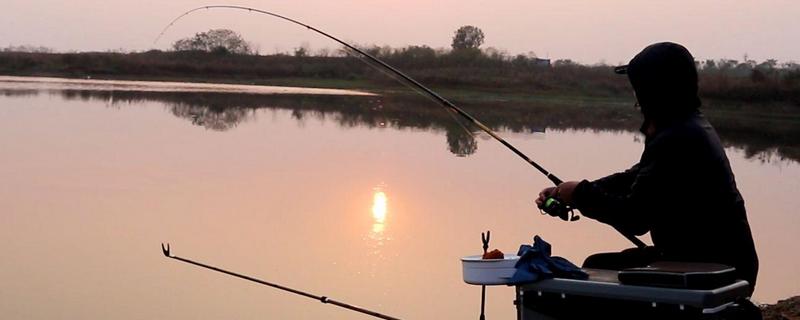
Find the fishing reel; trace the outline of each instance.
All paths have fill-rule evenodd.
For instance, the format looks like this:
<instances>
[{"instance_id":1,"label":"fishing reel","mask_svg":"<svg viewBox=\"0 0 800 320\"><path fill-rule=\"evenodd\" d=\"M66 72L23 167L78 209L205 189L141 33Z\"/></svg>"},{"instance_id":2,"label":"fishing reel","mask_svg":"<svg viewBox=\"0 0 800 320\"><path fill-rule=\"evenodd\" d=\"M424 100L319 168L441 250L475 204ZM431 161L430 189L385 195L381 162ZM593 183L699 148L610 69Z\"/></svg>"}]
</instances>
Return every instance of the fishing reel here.
<instances>
[{"instance_id":1,"label":"fishing reel","mask_svg":"<svg viewBox=\"0 0 800 320\"><path fill-rule=\"evenodd\" d=\"M548 197L541 206L539 206L540 211L543 215L547 214L551 216L558 217L565 221L576 221L580 219L580 216L574 212L574 208L562 202L554 197Z\"/></svg>"}]
</instances>

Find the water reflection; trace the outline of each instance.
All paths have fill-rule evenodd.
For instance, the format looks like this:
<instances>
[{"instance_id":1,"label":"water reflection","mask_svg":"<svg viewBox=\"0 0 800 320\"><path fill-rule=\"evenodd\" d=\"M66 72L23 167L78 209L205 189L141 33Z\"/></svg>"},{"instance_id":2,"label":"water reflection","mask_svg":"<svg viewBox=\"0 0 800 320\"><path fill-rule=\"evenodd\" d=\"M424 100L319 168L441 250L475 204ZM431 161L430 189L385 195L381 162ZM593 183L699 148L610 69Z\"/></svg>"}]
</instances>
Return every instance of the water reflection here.
<instances>
[{"instance_id":1,"label":"water reflection","mask_svg":"<svg viewBox=\"0 0 800 320\"><path fill-rule=\"evenodd\" d=\"M2 96L9 97L21 97L34 96L39 94L39 90L33 89L0 89L0 93Z\"/></svg>"},{"instance_id":2,"label":"water reflection","mask_svg":"<svg viewBox=\"0 0 800 320\"><path fill-rule=\"evenodd\" d=\"M384 248L391 239L387 233L388 199L383 186L378 186L373 189L372 202L371 210L373 223L370 231L365 239L369 248L369 263L370 267L368 273L371 277L375 277L380 270L382 265L387 259L384 253Z\"/></svg>"},{"instance_id":3,"label":"water reflection","mask_svg":"<svg viewBox=\"0 0 800 320\"><path fill-rule=\"evenodd\" d=\"M403 95L381 96L289 95L267 95L202 92L198 93L73 90L43 90L66 99L101 100L111 107L147 101L158 101L166 104L173 115L186 119L195 125L218 131L230 130L243 122L254 119L256 109L291 110L293 116L301 125L310 117L334 122L343 127L418 129L430 131L444 131L448 150L456 156L467 156L475 153L478 145L473 133L479 132L473 128L464 128L455 123L453 117L441 108L420 97ZM548 102L503 102L502 106L462 103L461 107L492 128L519 133L541 132L545 128L562 130L571 129L579 130L636 132L640 121L634 110L620 107L614 102L575 103L571 101ZM783 110L777 113L745 114L708 108L706 112L726 145L742 149L747 157L768 161L786 158L800 162L800 117L790 111ZM4 96L30 96L43 91L16 88L2 90Z\"/></svg>"},{"instance_id":4,"label":"water reflection","mask_svg":"<svg viewBox=\"0 0 800 320\"><path fill-rule=\"evenodd\" d=\"M377 222L373 224L372 229L372 233L370 234L370 238L374 240L380 244L382 244L382 239L378 236L382 235L385 229L385 224L381 222Z\"/></svg>"},{"instance_id":5,"label":"water reflection","mask_svg":"<svg viewBox=\"0 0 800 320\"><path fill-rule=\"evenodd\" d=\"M387 198L384 192L377 189L374 194L373 197L372 214L376 224L382 225L386 222L387 206Z\"/></svg>"},{"instance_id":6,"label":"water reflection","mask_svg":"<svg viewBox=\"0 0 800 320\"><path fill-rule=\"evenodd\" d=\"M3 97L0 120L0 177L0 250L4 255L0 279L8 279L0 293L0 310L13 319L87 318L256 319L268 314L284 319L347 319L351 315L234 280L165 262L157 243L168 239L184 254L291 286L312 290L408 319L460 319L476 315L476 289L461 282L457 258L480 250L475 235L489 228L498 233L491 246L512 251L538 233L555 246L554 253L579 262L591 253L620 250L630 245L607 227L587 220L570 224L540 216L531 204L532 193L548 182L491 141L480 139L481 149L464 162L454 158L446 141L450 130L464 131L442 109L408 97L319 97L73 91L71 101L63 101L63 91L39 92ZM480 106L464 106L492 127L518 132L557 128L541 140L529 134L501 133L523 150L548 150L534 155L558 175L594 177L635 161L642 147L635 141L636 116L600 106L590 115L584 107L510 105L498 114ZM797 256L800 225L792 215L798 205L800 163L792 161L770 166L744 159L744 151L727 149L750 214L763 266L756 300L769 303L798 294ZM487 313L506 319L513 318L513 289L487 289ZM763 145L795 147L800 139L791 141L794 126L783 125L785 136ZM751 143L746 134L729 133L722 136L737 143ZM785 157L787 152L775 150L771 157ZM241 116L224 115L242 109ZM153 307L130 309L131 304Z\"/></svg>"},{"instance_id":7,"label":"water reflection","mask_svg":"<svg viewBox=\"0 0 800 320\"><path fill-rule=\"evenodd\" d=\"M371 248L371 254L380 258L384 258L382 254L382 248L389 239L385 234L386 230L386 221L388 209L388 200L384 191L382 191L382 187L376 187L373 192L373 201L371 210L373 219L374 221L372 225L371 231L368 236Z\"/></svg>"},{"instance_id":8,"label":"water reflection","mask_svg":"<svg viewBox=\"0 0 800 320\"><path fill-rule=\"evenodd\" d=\"M452 126L447 126L446 133L446 137L449 151L455 155L461 157L469 156L477 151L477 142L474 137L474 133L465 128L460 127L456 127Z\"/></svg>"},{"instance_id":9,"label":"water reflection","mask_svg":"<svg viewBox=\"0 0 800 320\"><path fill-rule=\"evenodd\" d=\"M253 118L255 113L255 109L234 107L232 108L213 106L200 106L181 103L174 103L170 105L170 110L172 114L178 117L188 119L195 125L204 127L208 129L219 131L225 131L234 128L239 124Z\"/></svg>"}]
</instances>

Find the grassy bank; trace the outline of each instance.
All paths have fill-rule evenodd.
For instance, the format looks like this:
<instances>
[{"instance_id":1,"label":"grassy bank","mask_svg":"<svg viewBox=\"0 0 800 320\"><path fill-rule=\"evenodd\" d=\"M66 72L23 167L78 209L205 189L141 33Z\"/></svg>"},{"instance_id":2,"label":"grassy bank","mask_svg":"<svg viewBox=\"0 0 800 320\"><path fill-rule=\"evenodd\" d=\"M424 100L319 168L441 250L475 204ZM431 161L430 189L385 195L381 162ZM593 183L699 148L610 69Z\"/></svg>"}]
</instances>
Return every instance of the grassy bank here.
<instances>
[{"instance_id":1,"label":"grassy bank","mask_svg":"<svg viewBox=\"0 0 800 320\"><path fill-rule=\"evenodd\" d=\"M0 74L11 75L112 79L181 81L360 89L375 91L399 91L403 85L354 57L342 56L237 55L194 51L174 52L149 51L138 53L46 53L0 52ZM479 51L438 51L425 47L408 47L399 49L374 48L368 51L427 85L449 97L464 101L490 102L540 100L595 99L625 103L632 100L631 90L626 78L612 73L610 66L600 65L589 66L574 63L568 60L547 61L523 56L512 57ZM710 101L718 101L717 105L754 104L779 104L800 106L800 67L788 64L780 67L775 63L738 62L730 60L701 62L701 96Z\"/></svg>"}]
</instances>

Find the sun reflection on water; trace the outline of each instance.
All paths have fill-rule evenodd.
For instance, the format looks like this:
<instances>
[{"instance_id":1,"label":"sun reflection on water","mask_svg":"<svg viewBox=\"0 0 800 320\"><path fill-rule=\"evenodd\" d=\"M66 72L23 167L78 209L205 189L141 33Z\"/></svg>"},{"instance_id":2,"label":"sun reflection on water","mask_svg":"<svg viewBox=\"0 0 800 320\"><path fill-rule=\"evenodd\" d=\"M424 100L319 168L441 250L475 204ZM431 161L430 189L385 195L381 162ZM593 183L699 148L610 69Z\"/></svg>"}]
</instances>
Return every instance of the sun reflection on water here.
<instances>
[{"instance_id":1,"label":"sun reflection on water","mask_svg":"<svg viewBox=\"0 0 800 320\"><path fill-rule=\"evenodd\" d=\"M372 227L372 232L376 234L381 233L381 234L383 233L385 229L385 225L382 223L374 223Z\"/></svg>"},{"instance_id":2,"label":"sun reflection on water","mask_svg":"<svg viewBox=\"0 0 800 320\"><path fill-rule=\"evenodd\" d=\"M371 267L369 273L373 277L379 268L379 264L386 259L383 252L387 244L391 239L387 234L387 230L388 198L382 187L377 187L373 190L372 205L371 210L373 221L371 229L365 239L369 248L370 256L374 257L370 261Z\"/></svg>"},{"instance_id":3,"label":"sun reflection on water","mask_svg":"<svg viewBox=\"0 0 800 320\"><path fill-rule=\"evenodd\" d=\"M381 224L385 223L387 211L387 198L384 192L379 190L375 190L373 197L372 214L376 224Z\"/></svg>"}]
</instances>

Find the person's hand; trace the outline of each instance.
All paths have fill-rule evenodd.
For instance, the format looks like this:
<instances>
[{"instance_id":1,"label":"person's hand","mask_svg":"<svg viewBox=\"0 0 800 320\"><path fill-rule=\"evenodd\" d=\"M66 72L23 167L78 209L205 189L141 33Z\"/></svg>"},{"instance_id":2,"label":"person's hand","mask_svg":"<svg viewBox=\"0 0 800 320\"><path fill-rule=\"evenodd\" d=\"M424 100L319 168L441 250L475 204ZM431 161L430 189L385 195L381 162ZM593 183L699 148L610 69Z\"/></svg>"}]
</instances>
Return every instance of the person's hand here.
<instances>
[{"instance_id":1,"label":"person's hand","mask_svg":"<svg viewBox=\"0 0 800 320\"><path fill-rule=\"evenodd\" d=\"M547 198L553 197L567 204L572 204L574 190L581 181L568 181L562 183L556 187L549 187L545 188L539 193L538 197L535 201L538 207L542 207Z\"/></svg>"},{"instance_id":2,"label":"person's hand","mask_svg":"<svg viewBox=\"0 0 800 320\"><path fill-rule=\"evenodd\" d=\"M538 193L538 198L535 200L537 207L542 208L546 199L552 197L554 194L555 189L556 191L556 187L547 187L540 191L539 195Z\"/></svg>"}]
</instances>

